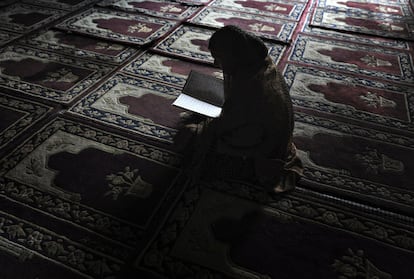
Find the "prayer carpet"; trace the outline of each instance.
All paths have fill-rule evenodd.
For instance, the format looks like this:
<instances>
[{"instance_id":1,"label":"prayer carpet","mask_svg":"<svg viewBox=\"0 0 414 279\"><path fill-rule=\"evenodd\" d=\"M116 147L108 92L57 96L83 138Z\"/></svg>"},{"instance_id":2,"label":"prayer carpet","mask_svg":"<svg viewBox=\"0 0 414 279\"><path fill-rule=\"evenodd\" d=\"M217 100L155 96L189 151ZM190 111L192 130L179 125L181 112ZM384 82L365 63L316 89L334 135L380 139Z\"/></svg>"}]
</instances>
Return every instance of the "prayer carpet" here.
<instances>
[{"instance_id":1,"label":"prayer carpet","mask_svg":"<svg viewBox=\"0 0 414 279\"><path fill-rule=\"evenodd\" d=\"M55 20L62 16L64 13L63 11L44 7L40 9L36 6L25 4L17 3L9 6L3 7L0 11L1 29L5 29L11 31L19 33L23 33L31 31Z\"/></svg>"},{"instance_id":2,"label":"prayer carpet","mask_svg":"<svg viewBox=\"0 0 414 279\"><path fill-rule=\"evenodd\" d=\"M295 121L294 141L299 151L300 157L305 165L304 178L302 184L341 197L345 197L350 200L358 201L362 200L371 205L406 214L414 217L414 190L412 185L414 170L414 162L412 158L414 154L414 139L410 136L401 135L396 132L382 131L331 119L324 117L312 116L310 112L304 113L297 111Z\"/></svg>"},{"instance_id":3,"label":"prayer carpet","mask_svg":"<svg viewBox=\"0 0 414 279\"><path fill-rule=\"evenodd\" d=\"M255 0L214 0L210 5L214 7L231 10L235 11L246 12L257 15L261 15L278 18L285 19L294 20L298 20L301 16L305 7L304 3L289 1L289 2L278 0L269 0L265 1Z\"/></svg>"},{"instance_id":4,"label":"prayer carpet","mask_svg":"<svg viewBox=\"0 0 414 279\"><path fill-rule=\"evenodd\" d=\"M354 0L350 1L336 0L318 0L317 7L331 10L347 12L358 12L363 13L363 12L372 14L373 13L377 13L384 14L389 16L408 17L413 16L413 12L410 7L410 4L405 0L398 0L393 3L392 1L376 0Z\"/></svg>"},{"instance_id":5,"label":"prayer carpet","mask_svg":"<svg viewBox=\"0 0 414 279\"><path fill-rule=\"evenodd\" d=\"M22 0L23 3L27 3L37 5L44 7L48 7L65 10L69 11L73 11L83 7L89 4L97 2L99 0Z\"/></svg>"},{"instance_id":6,"label":"prayer carpet","mask_svg":"<svg viewBox=\"0 0 414 279\"><path fill-rule=\"evenodd\" d=\"M411 17L392 17L382 14L361 13L357 11L339 11L320 8L316 8L312 17L311 25L330 29L347 31L392 38L399 38L413 41L414 37L413 33L414 27L414 22Z\"/></svg>"},{"instance_id":7,"label":"prayer carpet","mask_svg":"<svg viewBox=\"0 0 414 279\"><path fill-rule=\"evenodd\" d=\"M414 117L414 108L408 104L414 103L414 96L412 93L412 87L393 84L383 81L377 81L366 78L357 77L331 71L316 69L288 64L284 71L285 78L290 88L290 93L293 99L294 104L301 107L332 114L346 118L345 121L362 122L366 125L373 124L381 125L386 130L394 129L414 132L414 128L411 124L411 121Z\"/></svg>"},{"instance_id":8,"label":"prayer carpet","mask_svg":"<svg viewBox=\"0 0 414 279\"><path fill-rule=\"evenodd\" d=\"M65 269L64 275L71 272L73 276L95 278L123 278L118 275L122 266L134 256L137 250L147 242L145 234L147 230L152 231L163 218L182 187L174 183L180 158L175 154L140 140L132 140L89 125L84 125L58 117L49 123L4 157L0 164L0 196L2 207L0 211L0 241L6 240L7 254L26 254L21 260L30 268L37 257L54 261L52 270L44 276L48 277L58 269ZM34 274L45 272L34 269ZM23 271L15 271L14 276L18 275Z\"/></svg>"},{"instance_id":9,"label":"prayer carpet","mask_svg":"<svg viewBox=\"0 0 414 279\"><path fill-rule=\"evenodd\" d=\"M214 30L200 27L184 25L180 25L179 27L153 47L152 50L162 54L186 59L190 61L201 62L208 64L213 64L214 60L208 49L208 40L214 32ZM266 44L269 49L269 54L277 64L286 47L284 45L267 42Z\"/></svg>"},{"instance_id":10,"label":"prayer carpet","mask_svg":"<svg viewBox=\"0 0 414 279\"><path fill-rule=\"evenodd\" d=\"M196 64L178 59L151 53L150 52L146 52L134 59L120 70L123 72L144 78L166 83L181 88L183 87L191 70L193 70L220 78L223 78L221 70L217 68L201 64Z\"/></svg>"},{"instance_id":11,"label":"prayer carpet","mask_svg":"<svg viewBox=\"0 0 414 279\"><path fill-rule=\"evenodd\" d=\"M330 38L332 39L355 43L392 48L408 50L414 50L414 43L405 40L399 39L392 39L367 35L359 33L344 33L337 30L333 30L320 28L316 27L312 27L308 25L304 25L303 29L301 31L302 33L311 34L309 35L325 38Z\"/></svg>"},{"instance_id":12,"label":"prayer carpet","mask_svg":"<svg viewBox=\"0 0 414 279\"><path fill-rule=\"evenodd\" d=\"M96 63L92 63L87 61L68 57L59 54L30 48L25 46L13 45L0 50L0 67L2 70L0 73L0 85L5 88L17 91L24 94L60 103L69 103L76 97L87 91L92 86L98 82L111 70L111 67Z\"/></svg>"},{"instance_id":13,"label":"prayer carpet","mask_svg":"<svg viewBox=\"0 0 414 279\"><path fill-rule=\"evenodd\" d=\"M338 41L330 39L323 39L307 35L299 34L295 44L289 57L290 61L311 65L315 67L321 67L334 70L372 77L385 80L390 80L404 82L411 85L414 81L414 74L413 57L411 51L389 49L379 46L375 47L349 42Z\"/></svg>"},{"instance_id":14,"label":"prayer carpet","mask_svg":"<svg viewBox=\"0 0 414 279\"><path fill-rule=\"evenodd\" d=\"M173 2L177 2L191 5L196 5L201 6L209 4L212 0L176 0Z\"/></svg>"},{"instance_id":15,"label":"prayer carpet","mask_svg":"<svg viewBox=\"0 0 414 279\"><path fill-rule=\"evenodd\" d=\"M170 105L181 92L179 88L168 85L128 76L121 74L116 74L110 78L99 87L84 98L69 111L75 114L84 116L94 120L126 130L130 132L137 133L162 141L171 142L179 126L181 118L187 114L187 112L177 107Z\"/></svg>"},{"instance_id":16,"label":"prayer carpet","mask_svg":"<svg viewBox=\"0 0 414 279\"><path fill-rule=\"evenodd\" d=\"M204 26L209 26L215 28L219 28L228 25L236 25L245 30L247 30L260 37L267 39L284 42L286 43L290 41L297 23L292 21L277 19L265 16L251 14L215 8L213 7L206 7L196 15L187 21L189 22Z\"/></svg>"},{"instance_id":17,"label":"prayer carpet","mask_svg":"<svg viewBox=\"0 0 414 279\"><path fill-rule=\"evenodd\" d=\"M169 2L156 0L148 1L138 0L104 0L97 5L105 7L111 7L129 12L138 12L150 15L164 18L168 18L178 20L183 20L189 17L195 13L199 8L194 6L185 5L180 3Z\"/></svg>"},{"instance_id":18,"label":"prayer carpet","mask_svg":"<svg viewBox=\"0 0 414 279\"><path fill-rule=\"evenodd\" d=\"M88 59L100 62L115 64L121 64L128 60L132 56L138 52L137 49L124 45L100 39L64 32L57 30L50 30L46 31L43 31L20 41L21 44L27 45L36 48L59 53L73 57L77 57L83 59Z\"/></svg>"},{"instance_id":19,"label":"prayer carpet","mask_svg":"<svg viewBox=\"0 0 414 279\"><path fill-rule=\"evenodd\" d=\"M360 208L342 204L340 201L328 202L322 195L310 200L311 193L307 191L276 197L266 197L261 190L248 185L221 182L198 185L188 191L179 201L174 213L170 217L143 254L137 261L136 265L170 278L327 278L405 278L414 271L410 263L414 260L413 247L413 232L386 219L374 218ZM399 268L401 264L406 268Z\"/></svg>"},{"instance_id":20,"label":"prayer carpet","mask_svg":"<svg viewBox=\"0 0 414 279\"><path fill-rule=\"evenodd\" d=\"M98 8L92 8L76 14L55 26L60 29L97 37L123 43L133 44L139 46L151 43L173 29L177 24L177 22L170 20L147 16L147 15L134 14L106 9Z\"/></svg>"},{"instance_id":21,"label":"prayer carpet","mask_svg":"<svg viewBox=\"0 0 414 279\"><path fill-rule=\"evenodd\" d=\"M211 36L214 32L214 30L198 27L189 26L181 25L164 39L154 46L152 49L153 50L169 56L173 55L182 58L189 59L187 60L213 64L214 60L210 53L208 49L208 41Z\"/></svg>"},{"instance_id":22,"label":"prayer carpet","mask_svg":"<svg viewBox=\"0 0 414 279\"><path fill-rule=\"evenodd\" d=\"M66 0L10 1L0 1L0 109L0 279L52 278L71 279L176 279L377 278L412 278L414 257L414 85L413 44L406 0L307 1L257 0L135 0ZM235 22L262 37L269 49L269 53L286 79L292 98L295 114L294 142L304 166L304 174L294 191L271 195L258 185L229 180L193 182L182 167L190 133L178 133L178 142L171 143L186 112L170 105L180 92L191 69L221 78L223 73L214 66L208 47L208 39L221 25ZM186 6L188 13L177 10ZM317 23L319 12L323 20Z\"/></svg>"}]
</instances>

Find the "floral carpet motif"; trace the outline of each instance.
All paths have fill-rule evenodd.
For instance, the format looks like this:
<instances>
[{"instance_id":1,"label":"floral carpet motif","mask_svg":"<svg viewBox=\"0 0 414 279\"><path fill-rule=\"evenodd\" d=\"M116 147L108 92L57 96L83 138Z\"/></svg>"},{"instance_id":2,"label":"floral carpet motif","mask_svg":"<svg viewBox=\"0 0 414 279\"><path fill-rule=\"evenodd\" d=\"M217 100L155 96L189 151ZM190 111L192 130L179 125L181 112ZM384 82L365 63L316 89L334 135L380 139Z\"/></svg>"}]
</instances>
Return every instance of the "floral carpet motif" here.
<instances>
[{"instance_id":1,"label":"floral carpet motif","mask_svg":"<svg viewBox=\"0 0 414 279\"><path fill-rule=\"evenodd\" d=\"M89 59L101 62L116 64L121 64L127 60L138 52L136 49L124 45L90 37L64 32L57 30L48 30L24 39L20 41L20 43L26 45L39 49L56 52L74 57L78 57L84 59Z\"/></svg>"},{"instance_id":2,"label":"floral carpet motif","mask_svg":"<svg viewBox=\"0 0 414 279\"><path fill-rule=\"evenodd\" d=\"M344 117L348 120L361 121L366 125L374 124L387 126L387 129L397 129L407 131L414 132L414 127L411 122L414 118L414 107L410 106L414 101L413 88L400 86L394 84L340 74L335 72L310 68L288 64L284 71L284 75L290 89L290 93L296 106L307 108Z\"/></svg>"},{"instance_id":3,"label":"floral carpet motif","mask_svg":"<svg viewBox=\"0 0 414 279\"><path fill-rule=\"evenodd\" d=\"M183 58L192 61L201 62L209 64L213 64L214 60L208 49L208 40L214 32L214 30L194 26L180 25L177 29L153 47L152 50L164 55L174 56L178 58ZM265 43L269 49L269 54L277 64L286 47L284 45L272 43Z\"/></svg>"},{"instance_id":4,"label":"floral carpet motif","mask_svg":"<svg viewBox=\"0 0 414 279\"><path fill-rule=\"evenodd\" d=\"M16 45L4 48L0 50L0 82L1 86L18 91L24 94L61 103L69 103L76 97L83 93L107 74L111 69L111 67L78 59L68 57L53 53Z\"/></svg>"},{"instance_id":5,"label":"floral carpet motif","mask_svg":"<svg viewBox=\"0 0 414 279\"><path fill-rule=\"evenodd\" d=\"M122 10L130 12L138 12L150 15L164 18L168 18L178 20L182 20L187 18L194 14L200 7L185 5L180 3L156 0L149 1L143 0L106 0L97 4L100 6L107 7L111 7Z\"/></svg>"},{"instance_id":6,"label":"floral carpet motif","mask_svg":"<svg viewBox=\"0 0 414 279\"><path fill-rule=\"evenodd\" d=\"M297 23L292 21L282 20L259 15L255 15L246 13L227 10L211 7L207 7L189 20L188 21L195 24L217 28L227 25L236 25L245 30L247 30L260 37L277 41L285 42L285 43L289 42Z\"/></svg>"},{"instance_id":7,"label":"floral carpet motif","mask_svg":"<svg viewBox=\"0 0 414 279\"><path fill-rule=\"evenodd\" d=\"M159 214L163 215L170 206L171 192L176 196L178 188L174 184L179 158L175 154L144 142L122 137L97 128L58 118L47 125L4 158L0 165L0 197L2 201L2 210L9 207L14 209L7 213L0 211L0 236L8 241L12 247L17 246L21 249L40 256L45 260L84 276L110 278L120 272L120 266L126 263L142 243L144 230L158 223ZM36 218L28 217L18 212L32 211ZM64 229L64 236L58 231Z\"/></svg>"},{"instance_id":8,"label":"floral carpet motif","mask_svg":"<svg viewBox=\"0 0 414 279\"><path fill-rule=\"evenodd\" d=\"M136 133L162 141L172 142L181 120L188 113L185 111L171 104L181 92L178 88L142 79L135 78L120 74L116 74L83 99L70 110L73 114L84 116L97 121Z\"/></svg>"},{"instance_id":9,"label":"floral carpet motif","mask_svg":"<svg viewBox=\"0 0 414 279\"><path fill-rule=\"evenodd\" d=\"M317 8L314 13L311 21L311 25L335 30L340 30L353 32L371 35L375 35L384 37L405 39L412 41L414 40L413 29L414 31L414 23L410 17L393 17L385 16L382 14L371 14L348 11L347 12Z\"/></svg>"},{"instance_id":10,"label":"floral carpet motif","mask_svg":"<svg viewBox=\"0 0 414 279\"><path fill-rule=\"evenodd\" d=\"M16 98L0 93L0 152L5 145L14 141L16 137L17 137L23 133L31 126L38 121L46 116L53 108L39 103L38 103Z\"/></svg>"},{"instance_id":11,"label":"floral carpet motif","mask_svg":"<svg viewBox=\"0 0 414 279\"><path fill-rule=\"evenodd\" d=\"M55 20L62 16L64 12L60 10L51 9L46 7L40 9L36 6L25 4L17 3L5 7L0 10L0 16L1 28L11 31L19 33L23 33L31 31Z\"/></svg>"},{"instance_id":12,"label":"floral carpet motif","mask_svg":"<svg viewBox=\"0 0 414 279\"><path fill-rule=\"evenodd\" d=\"M345 278L354 274L367 278L403 278L412 272L410 263L414 258L412 247L413 233L380 219L374 220L360 211L346 209L337 204L320 203L320 199L309 201L304 194L294 194L276 198L266 198L262 192L246 185L234 183L219 183L215 184L203 184L193 189L179 201L176 211L169 219L143 255L138 260L136 265L162 275L177 278L313 278ZM310 263L297 269L297 259ZM403 262L408 265L406 270L397 267ZM314 257L317 250L318 257Z\"/></svg>"},{"instance_id":13,"label":"floral carpet motif","mask_svg":"<svg viewBox=\"0 0 414 279\"><path fill-rule=\"evenodd\" d=\"M278 0L269 0L265 1L257 0L214 0L210 5L214 7L236 11L245 12L253 14L279 18L293 20L298 20L302 14L305 6L304 4L297 1L294 2L290 1L289 2Z\"/></svg>"},{"instance_id":14,"label":"floral carpet motif","mask_svg":"<svg viewBox=\"0 0 414 279\"><path fill-rule=\"evenodd\" d=\"M46 7L50 7L69 11L73 11L92 3L96 2L96 0L45 0L22 0L22 2L41 6Z\"/></svg>"},{"instance_id":15,"label":"floral carpet motif","mask_svg":"<svg viewBox=\"0 0 414 279\"><path fill-rule=\"evenodd\" d=\"M402 82L406 82L410 84L414 81L414 70L413 61L411 53L401 50L388 49L383 47L374 47L355 43L324 39L300 34L298 37L288 60L310 65L320 67L373 77L386 80L390 80Z\"/></svg>"},{"instance_id":16,"label":"floral carpet motif","mask_svg":"<svg viewBox=\"0 0 414 279\"><path fill-rule=\"evenodd\" d=\"M183 87L191 70L194 70L203 73L221 78L223 78L221 70L217 68L200 64L196 64L178 59L151 53L150 52L146 52L133 60L124 67L121 71L130 74L141 77L146 79L150 79L176 86Z\"/></svg>"},{"instance_id":17,"label":"floral carpet motif","mask_svg":"<svg viewBox=\"0 0 414 279\"><path fill-rule=\"evenodd\" d=\"M142 15L110 10L99 8L92 8L81 12L71 17L56 25L57 28L68 31L76 32L81 34L93 36L118 42L134 44L139 46L148 44L161 37L174 28L178 24L175 21Z\"/></svg>"}]
</instances>

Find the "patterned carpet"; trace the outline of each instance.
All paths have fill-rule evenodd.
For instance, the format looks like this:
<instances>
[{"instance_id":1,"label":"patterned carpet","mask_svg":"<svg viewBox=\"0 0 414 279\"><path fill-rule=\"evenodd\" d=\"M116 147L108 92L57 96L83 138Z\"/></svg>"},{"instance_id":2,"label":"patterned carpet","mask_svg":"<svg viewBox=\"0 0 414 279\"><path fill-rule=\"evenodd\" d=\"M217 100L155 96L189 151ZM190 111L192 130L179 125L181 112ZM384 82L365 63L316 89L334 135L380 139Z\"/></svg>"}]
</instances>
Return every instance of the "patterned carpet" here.
<instances>
[{"instance_id":1,"label":"patterned carpet","mask_svg":"<svg viewBox=\"0 0 414 279\"><path fill-rule=\"evenodd\" d=\"M7 0L0 2L0 279L87 278L123 279L134 278L202 278L206 279L233 278L259 279L264 278L352 278L409 279L414 273L414 104L414 2L410 0L294 0L170 0L43 0L29 1ZM207 48L208 40L215 30L227 24L235 24L263 38L271 56L286 79L295 109L294 141L304 164L304 176L296 190L288 194L270 195L257 186L241 181L216 181L191 184L181 172L182 151L188 143L185 137L173 144L180 122L189 113L170 105L180 92L191 69L221 77Z\"/></svg>"}]
</instances>

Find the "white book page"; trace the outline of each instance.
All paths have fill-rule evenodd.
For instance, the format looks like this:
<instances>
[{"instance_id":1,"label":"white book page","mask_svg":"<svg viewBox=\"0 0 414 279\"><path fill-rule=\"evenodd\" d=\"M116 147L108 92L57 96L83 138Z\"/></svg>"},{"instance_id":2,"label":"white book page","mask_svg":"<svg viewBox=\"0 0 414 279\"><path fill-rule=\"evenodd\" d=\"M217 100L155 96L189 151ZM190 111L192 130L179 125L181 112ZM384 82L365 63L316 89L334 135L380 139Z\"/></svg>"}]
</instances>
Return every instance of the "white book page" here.
<instances>
[{"instance_id":1,"label":"white book page","mask_svg":"<svg viewBox=\"0 0 414 279\"><path fill-rule=\"evenodd\" d=\"M222 108L199 100L188 95L184 94L180 94L177 98L173 103L173 105L189 110L205 115L211 117L216 118L220 116L222 109Z\"/></svg>"}]
</instances>

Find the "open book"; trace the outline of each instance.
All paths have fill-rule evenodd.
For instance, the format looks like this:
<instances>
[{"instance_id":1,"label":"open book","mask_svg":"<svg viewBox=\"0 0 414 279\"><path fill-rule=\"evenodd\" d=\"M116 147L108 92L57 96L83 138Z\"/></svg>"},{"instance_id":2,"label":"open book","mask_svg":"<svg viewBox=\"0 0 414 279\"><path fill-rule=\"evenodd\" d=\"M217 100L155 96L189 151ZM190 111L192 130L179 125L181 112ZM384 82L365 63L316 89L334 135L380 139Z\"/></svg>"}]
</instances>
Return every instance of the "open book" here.
<instances>
[{"instance_id":1,"label":"open book","mask_svg":"<svg viewBox=\"0 0 414 279\"><path fill-rule=\"evenodd\" d=\"M212 76L197 72L192 70L189 75L183 88L182 92L173 103L173 105L189 110L214 118L220 116L223 104L224 104L224 91L223 80Z\"/></svg>"}]
</instances>

